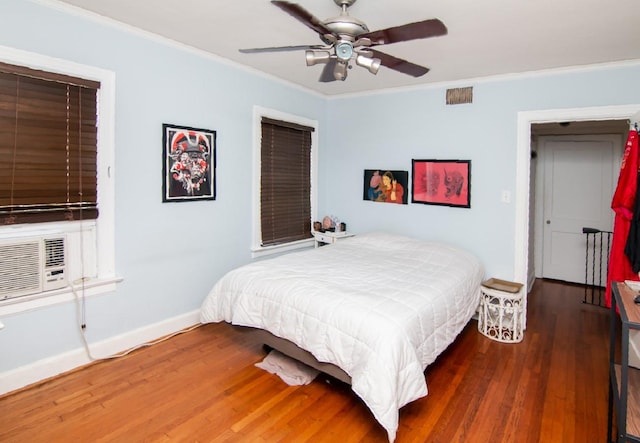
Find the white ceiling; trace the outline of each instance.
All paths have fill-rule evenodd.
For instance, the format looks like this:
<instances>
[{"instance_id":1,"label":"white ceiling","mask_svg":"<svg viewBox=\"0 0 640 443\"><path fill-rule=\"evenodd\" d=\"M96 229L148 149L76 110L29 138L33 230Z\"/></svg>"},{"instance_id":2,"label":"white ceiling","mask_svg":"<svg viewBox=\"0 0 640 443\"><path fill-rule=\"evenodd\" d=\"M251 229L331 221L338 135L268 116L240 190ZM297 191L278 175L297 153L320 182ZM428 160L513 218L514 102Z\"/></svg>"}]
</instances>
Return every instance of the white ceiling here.
<instances>
[{"instance_id":1,"label":"white ceiling","mask_svg":"<svg viewBox=\"0 0 640 443\"><path fill-rule=\"evenodd\" d=\"M317 81L324 66L306 67L304 51L252 54L240 54L237 49L278 46L322 44L316 33L266 0L60 0L63 2L236 62L325 95L337 95L439 82L453 82L489 76L640 59L640 3L636 0L430 0L358 0L349 10L350 15L364 21L372 31L437 17L448 27L449 35L375 47L381 51L431 69L424 77L416 78L382 67L376 76L356 65L349 71L347 80L323 83ZM339 15L340 10L333 0L292 0L321 20Z\"/></svg>"}]
</instances>

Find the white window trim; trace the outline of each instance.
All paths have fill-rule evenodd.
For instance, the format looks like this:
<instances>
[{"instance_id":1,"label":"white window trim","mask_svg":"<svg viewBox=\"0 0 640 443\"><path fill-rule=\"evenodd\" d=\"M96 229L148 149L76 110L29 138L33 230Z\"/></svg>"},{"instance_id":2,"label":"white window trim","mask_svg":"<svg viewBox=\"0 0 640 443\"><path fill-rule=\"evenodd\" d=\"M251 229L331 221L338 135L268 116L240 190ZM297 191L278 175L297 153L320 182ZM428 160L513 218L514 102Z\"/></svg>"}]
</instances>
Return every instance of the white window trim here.
<instances>
[{"instance_id":1,"label":"white window trim","mask_svg":"<svg viewBox=\"0 0 640 443\"><path fill-rule=\"evenodd\" d=\"M115 189L114 176L115 128L114 124L115 110L115 73L111 71L0 45L0 61L7 63L101 82L98 94L98 120L97 190L99 198L99 218L94 220L68 224L54 223L46 227L62 230L76 231L86 226L96 226L96 254L97 278L83 279L71 283L65 288L36 295L7 300L0 303L0 316L8 315L73 300L80 289L84 296L90 296L115 291L115 283L123 280L115 275L115 240L114 227ZM31 233L36 234L44 228L42 223L16 226L0 226L0 233L3 237L20 236Z\"/></svg>"},{"instance_id":2,"label":"white window trim","mask_svg":"<svg viewBox=\"0 0 640 443\"><path fill-rule=\"evenodd\" d=\"M262 133L261 124L263 117L294 123L315 129L311 134L311 169L310 173L311 183L311 221L316 219L318 196L317 182L318 178L318 121L255 105L253 109L253 158L252 227L252 245L251 250L253 258L291 251L308 247L314 244L314 239L302 240L279 245L267 246L261 246L260 197L261 155L261 137Z\"/></svg>"}]
</instances>

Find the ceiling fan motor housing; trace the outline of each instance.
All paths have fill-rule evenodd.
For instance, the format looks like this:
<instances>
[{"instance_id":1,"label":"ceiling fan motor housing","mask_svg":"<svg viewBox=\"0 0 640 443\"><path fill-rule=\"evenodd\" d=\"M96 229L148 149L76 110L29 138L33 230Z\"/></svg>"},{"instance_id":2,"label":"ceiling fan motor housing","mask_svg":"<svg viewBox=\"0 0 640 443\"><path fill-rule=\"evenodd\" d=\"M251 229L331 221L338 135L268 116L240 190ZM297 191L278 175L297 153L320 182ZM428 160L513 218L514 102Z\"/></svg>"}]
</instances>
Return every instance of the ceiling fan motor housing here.
<instances>
[{"instance_id":1,"label":"ceiling fan motor housing","mask_svg":"<svg viewBox=\"0 0 640 443\"><path fill-rule=\"evenodd\" d=\"M361 34L369 32L368 27L361 21L347 15L341 15L341 16L330 18L324 21L323 24L335 34L341 36L341 37L346 36L353 38Z\"/></svg>"}]
</instances>

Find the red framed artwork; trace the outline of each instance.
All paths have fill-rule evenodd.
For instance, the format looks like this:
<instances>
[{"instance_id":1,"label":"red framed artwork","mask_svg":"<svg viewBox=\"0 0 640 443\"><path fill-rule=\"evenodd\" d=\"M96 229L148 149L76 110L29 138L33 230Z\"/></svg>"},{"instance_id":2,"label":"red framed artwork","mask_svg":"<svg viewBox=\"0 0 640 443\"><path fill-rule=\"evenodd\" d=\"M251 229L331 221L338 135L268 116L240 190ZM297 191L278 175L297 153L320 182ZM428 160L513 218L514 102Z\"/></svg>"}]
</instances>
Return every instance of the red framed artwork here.
<instances>
[{"instance_id":1,"label":"red framed artwork","mask_svg":"<svg viewBox=\"0 0 640 443\"><path fill-rule=\"evenodd\" d=\"M471 160L422 160L412 159L412 203L416 203L448 206L470 208L470 200Z\"/></svg>"}]
</instances>

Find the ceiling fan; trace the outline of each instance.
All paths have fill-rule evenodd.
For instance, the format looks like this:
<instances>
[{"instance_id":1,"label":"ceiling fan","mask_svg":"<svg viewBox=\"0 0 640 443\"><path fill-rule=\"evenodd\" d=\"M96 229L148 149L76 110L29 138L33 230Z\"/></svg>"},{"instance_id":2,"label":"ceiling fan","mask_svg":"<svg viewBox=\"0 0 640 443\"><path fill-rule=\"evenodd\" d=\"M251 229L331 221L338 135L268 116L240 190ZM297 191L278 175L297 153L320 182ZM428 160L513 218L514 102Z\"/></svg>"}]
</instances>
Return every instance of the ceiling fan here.
<instances>
[{"instance_id":1,"label":"ceiling fan","mask_svg":"<svg viewBox=\"0 0 640 443\"><path fill-rule=\"evenodd\" d=\"M396 71L415 77L419 77L427 73L430 69L373 49L376 46L444 35L448 34L446 26L439 19L431 19L375 31L370 31L365 23L348 15L347 9L357 0L333 0L342 10L339 16L322 21L317 18L298 4L285 1L274 0L270 2L289 14L317 33L324 45L305 45L244 49L240 49L241 53L277 52L305 50L306 65L326 64L319 78L319 82L329 82L337 80L345 80L353 60L356 65L366 68L373 74L377 73L381 65Z\"/></svg>"}]
</instances>

